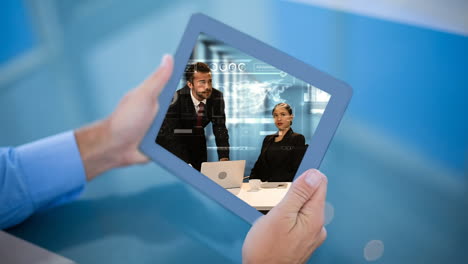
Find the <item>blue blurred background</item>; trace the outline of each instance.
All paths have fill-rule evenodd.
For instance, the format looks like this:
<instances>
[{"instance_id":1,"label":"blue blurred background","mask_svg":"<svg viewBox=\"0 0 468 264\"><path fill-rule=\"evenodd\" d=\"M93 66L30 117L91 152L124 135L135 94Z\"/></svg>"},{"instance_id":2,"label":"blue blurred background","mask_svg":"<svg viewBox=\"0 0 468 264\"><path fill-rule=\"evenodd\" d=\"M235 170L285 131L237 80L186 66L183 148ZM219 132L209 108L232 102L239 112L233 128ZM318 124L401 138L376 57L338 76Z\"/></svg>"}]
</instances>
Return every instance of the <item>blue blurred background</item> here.
<instances>
[{"instance_id":1,"label":"blue blurred background","mask_svg":"<svg viewBox=\"0 0 468 264\"><path fill-rule=\"evenodd\" d=\"M462 263L467 261L468 209L467 180L468 120L466 107L468 83L468 3L462 0L430 1L342 1L303 0L299 1L156 1L120 2L114 1L4 0L0 9L0 146L17 145L77 127L109 115L124 93L135 86L157 66L163 53L174 53L190 15L195 12L203 12L290 54L350 84L354 90L354 97L320 168L328 175L327 221L328 239L310 261L316 263ZM81 263L129 263L240 262L241 245L250 225L189 187L155 164L110 171L91 183L79 201L35 215L9 232Z\"/></svg>"}]
</instances>

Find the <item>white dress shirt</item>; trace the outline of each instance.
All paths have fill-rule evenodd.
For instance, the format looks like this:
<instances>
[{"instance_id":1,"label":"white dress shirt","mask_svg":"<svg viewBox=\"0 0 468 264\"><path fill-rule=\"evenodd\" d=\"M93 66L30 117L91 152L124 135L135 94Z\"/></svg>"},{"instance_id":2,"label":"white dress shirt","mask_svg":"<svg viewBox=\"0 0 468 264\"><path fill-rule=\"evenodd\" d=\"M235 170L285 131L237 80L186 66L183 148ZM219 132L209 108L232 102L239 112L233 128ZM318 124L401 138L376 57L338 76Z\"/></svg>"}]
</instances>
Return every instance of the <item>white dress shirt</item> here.
<instances>
[{"instance_id":1,"label":"white dress shirt","mask_svg":"<svg viewBox=\"0 0 468 264\"><path fill-rule=\"evenodd\" d=\"M194 97L193 92L192 94L192 90L191 89L190 94L195 108L195 112L198 113L199 108L199 104L202 102L205 104L206 107L206 103L207 99L202 100L202 101L200 101Z\"/></svg>"}]
</instances>

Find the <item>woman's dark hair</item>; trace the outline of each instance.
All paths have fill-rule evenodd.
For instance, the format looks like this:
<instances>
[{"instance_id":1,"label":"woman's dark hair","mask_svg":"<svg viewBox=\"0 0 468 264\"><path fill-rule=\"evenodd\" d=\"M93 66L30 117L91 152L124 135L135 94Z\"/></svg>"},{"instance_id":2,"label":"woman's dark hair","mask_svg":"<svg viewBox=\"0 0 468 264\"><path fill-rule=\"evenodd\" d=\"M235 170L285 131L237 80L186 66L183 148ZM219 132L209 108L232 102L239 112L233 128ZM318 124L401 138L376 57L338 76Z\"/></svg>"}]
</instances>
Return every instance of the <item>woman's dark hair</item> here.
<instances>
[{"instance_id":1,"label":"woman's dark hair","mask_svg":"<svg viewBox=\"0 0 468 264\"><path fill-rule=\"evenodd\" d=\"M276 108L278 107L282 107L286 109L291 116L293 113L292 109L290 105L286 103L279 103L275 105L272 111L272 115L273 115Z\"/></svg>"},{"instance_id":2,"label":"woman's dark hair","mask_svg":"<svg viewBox=\"0 0 468 264\"><path fill-rule=\"evenodd\" d=\"M274 112L277 107L281 107L286 109L290 115L293 115L293 113L292 109L290 105L286 103L279 103L275 105L272 111L272 115L274 115ZM292 125L292 120L291 123L290 125Z\"/></svg>"},{"instance_id":3,"label":"woman's dark hair","mask_svg":"<svg viewBox=\"0 0 468 264\"><path fill-rule=\"evenodd\" d=\"M195 62L197 63L189 64L188 64L185 70L184 76L187 83L187 81L193 84L193 77L195 72L209 73L211 70L208 65L202 62Z\"/></svg>"}]
</instances>

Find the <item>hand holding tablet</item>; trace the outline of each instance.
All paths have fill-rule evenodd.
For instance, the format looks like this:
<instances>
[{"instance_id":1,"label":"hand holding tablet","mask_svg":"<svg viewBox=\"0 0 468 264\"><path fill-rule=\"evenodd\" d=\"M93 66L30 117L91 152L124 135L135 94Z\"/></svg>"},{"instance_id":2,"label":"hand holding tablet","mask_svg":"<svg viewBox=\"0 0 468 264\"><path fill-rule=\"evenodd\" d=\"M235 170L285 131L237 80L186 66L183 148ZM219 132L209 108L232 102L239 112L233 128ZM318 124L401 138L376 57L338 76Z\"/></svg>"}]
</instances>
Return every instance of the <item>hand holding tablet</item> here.
<instances>
[{"instance_id":1,"label":"hand holding tablet","mask_svg":"<svg viewBox=\"0 0 468 264\"><path fill-rule=\"evenodd\" d=\"M251 224L262 214L222 186L222 181L231 177L256 179L272 182L289 182L309 168L318 168L351 97L352 91L348 85L243 33L201 14L195 14L191 19L174 58L174 73L160 96L160 110L139 147L146 155L209 197L215 200ZM232 174L220 163L216 181L200 172L203 163L226 160L246 162L243 175ZM260 200L268 197L255 197Z\"/></svg>"},{"instance_id":2,"label":"hand holding tablet","mask_svg":"<svg viewBox=\"0 0 468 264\"><path fill-rule=\"evenodd\" d=\"M292 183L284 199L265 216L206 176L190 165L192 161L188 162L155 142L170 107L177 99L180 76L188 63L193 64L199 57L193 57L190 62L187 47L195 42L201 26L206 27L206 33L216 34L227 43L235 40L228 38L224 39L223 34L246 38L249 45L246 49L265 50L266 53L259 52L260 59L267 61L269 56L280 58L284 59L285 67L279 72L248 58L236 65L237 70L245 72L250 68L254 72L247 72L245 77L254 76L258 80L244 79L239 86L232 85L241 79L226 74L230 81L218 77L209 79L197 86L189 87L199 93L202 101L212 98L218 98L217 106L211 113L215 118L210 120L217 133L228 131L228 149L218 147L227 143L221 140L216 141L216 147L207 145L207 152L214 149L209 161L225 160L250 162L253 154L255 162L278 158L269 154L270 146L277 146L277 151L298 154L296 146L307 146L301 150L303 156L302 161L293 160L298 168L294 168L297 174L309 167L318 167L326 149L340 120L350 96L350 92L344 84L299 62L234 30L201 15L195 15L175 58L175 71L159 98L160 107L156 117L140 146L141 150L153 160L169 169L170 171L251 223L256 221L246 238L243 248L243 262L248 263L304 263L327 236L323 224L327 180L319 171L308 171ZM274 105L284 99L292 105L290 93L297 93L298 89L297 85L274 85L273 79L262 79L261 75L271 75L283 78L297 72L293 66L308 70L305 75L298 76L311 83L305 91L300 89L298 94L304 97L304 108L293 106L294 116L288 112L281 116L281 112L275 116ZM193 136L193 131L202 133L208 114L205 110L214 105L204 104L195 106L192 99L192 104L184 106L195 114L189 118L194 119L196 127L190 131L175 127L180 137ZM236 109L227 109L241 100L234 95L246 86L253 99L263 98L264 104L238 104L237 113L241 109L248 109L245 116L235 116ZM164 85L165 79L156 74L152 76L140 86L139 91L154 89L158 85ZM236 126L258 124L266 124L255 138L252 132L236 131ZM226 84L215 97L206 89L214 79L219 84ZM135 97L136 92L130 92L121 105L144 101L148 99ZM259 142L254 146L243 140L248 137L258 140L258 136L265 136L264 143ZM282 133L287 125L291 126L293 121L296 133L303 136ZM258 172L254 170L255 164L250 164L250 170L245 170L241 178L252 176L251 171ZM295 77L287 80L304 88L304 83ZM219 170L216 176L221 180L228 176L226 171ZM124 117L129 113L134 113L135 106L116 116ZM318 85L329 95L323 100L324 94L312 85ZM306 123L308 117L305 113L317 116ZM206 141L213 141L212 135L207 135ZM221 73L230 67L220 66ZM281 159L278 163L290 166L292 162L281 163ZM203 42L210 43L209 38L205 37ZM269 132L273 131L277 136L271 137ZM224 119L226 131L220 121ZM282 144L284 140L289 140L290 144ZM251 117L252 112L260 115ZM145 161L139 158L133 162ZM248 151L256 152L249 156ZM146 118L152 118L151 112ZM150 109L153 114L157 109ZM191 153L197 150L188 149ZM120 119L118 123L126 123ZM201 48L197 48L200 55ZM265 86L262 82L270 84ZM147 125L146 121L140 123ZM286 71L290 67L290 72Z\"/></svg>"},{"instance_id":3,"label":"hand holding tablet","mask_svg":"<svg viewBox=\"0 0 468 264\"><path fill-rule=\"evenodd\" d=\"M318 167L351 95L350 87L270 47L203 15L194 15L175 58L175 72L159 99L160 105L158 113L158 96L171 74L173 63L169 55L165 57L160 68L139 86L126 94L116 109L108 118L77 130L64 141L38 141L35 151L49 148L58 142L64 142L70 149L69 158L79 154L81 159L69 171L77 170L81 180L83 166L88 180L109 169L148 161L147 157L138 152L137 145L157 112L156 117L139 147L144 153L199 190L251 223L258 219L247 236L243 249L243 260L247 263L302 263L322 243L326 235L323 225L327 179L317 170L308 170L290 184L295 176L309 167ZM230 186L223 186L227 178L235 186L248 185L245 178L251 178L256 188L263 179L265 189L284 194L265 217L247 202L229 192ZM5 226L16 224L33 211L27 206L19 211L14 206L1 212L6 216L1 223ZM50 190L61 202L72 199L68 188L58 185ZM19 165L7 163L5 178L18 177ZM44 163L31 177L44 178L42 172L58 163ZM18 197L15 190L2 198L9 202L11 197ZM203 172L203 167L209 160L214 166ZM286 180L288 192L278 188ZM73 188L82 188L83 182L78 182ZM185 72L185 78L179 83L181 72ZM206 128L209 123L213 134L208 133ZM58 155L54 153L46 158L51 160ZM266 200L261 196L256 196L257 200ZM29 186L32 191L38 186ZM264 193L261 187L258 194ZM214 83L219 89L213 88Z\"/></svg>"},{"instance_id":4,"label":"hand holding tablet","mask_svg":"<svg viewBox=\"0 0 468 264\"><path fill-rule=\"evenodd\" d=\"M323 174L316 170L308 170L297 179L293 184L284 199L266 215L261 217L253 226L250 230L245 240L243 247L243 263L253 263L257 264L268 263L305 263L312 253L322 244L325 239L327 234L324 226L324 209L327 187L327 179Z\"/></svg>"}]
</instances>

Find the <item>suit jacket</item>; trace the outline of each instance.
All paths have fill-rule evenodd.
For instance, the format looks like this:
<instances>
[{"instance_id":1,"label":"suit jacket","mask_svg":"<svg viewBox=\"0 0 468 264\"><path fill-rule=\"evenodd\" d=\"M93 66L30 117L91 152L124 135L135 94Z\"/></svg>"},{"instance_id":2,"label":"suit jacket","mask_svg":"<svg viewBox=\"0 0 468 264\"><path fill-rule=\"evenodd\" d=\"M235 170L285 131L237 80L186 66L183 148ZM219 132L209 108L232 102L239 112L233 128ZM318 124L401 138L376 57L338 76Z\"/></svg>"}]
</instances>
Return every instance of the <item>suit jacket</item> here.
<instances>
[{"instance_id":1,"label":"suit jacket","mask_svg":"<svg viewBox=\"0 0 468 264\"><path fill-rule=\"evenodd\" d=\"M280 142L273 142L278 135L278 134L269 135L265 137L262 145L261 152L250 174L250 179L261 179L261 181L280 182L291 182L293 179L301 162L307 147L304 136L301 134L296 133L295 134L291 127L289 130Z\"/></svg>"},{"instance_id":2,"label":"suit jacket","mask_svg":"<svg viewBox=\"0 0 468 264\"><path fill-rule=\"evenodd\" d=\"M224 158L229 158L229 138L228 131L225 124L225 106L222 92L213 88L211 96L207 99L202 120L202 127L196 127L197 115L190 93L190 87L186 86L177 91L169 108L157 137L156 142L198 170L200 170L201 163L207 161L207 148L204 128L211 122L215 139L219 159Z\"/></svg>"}]
</instances>

